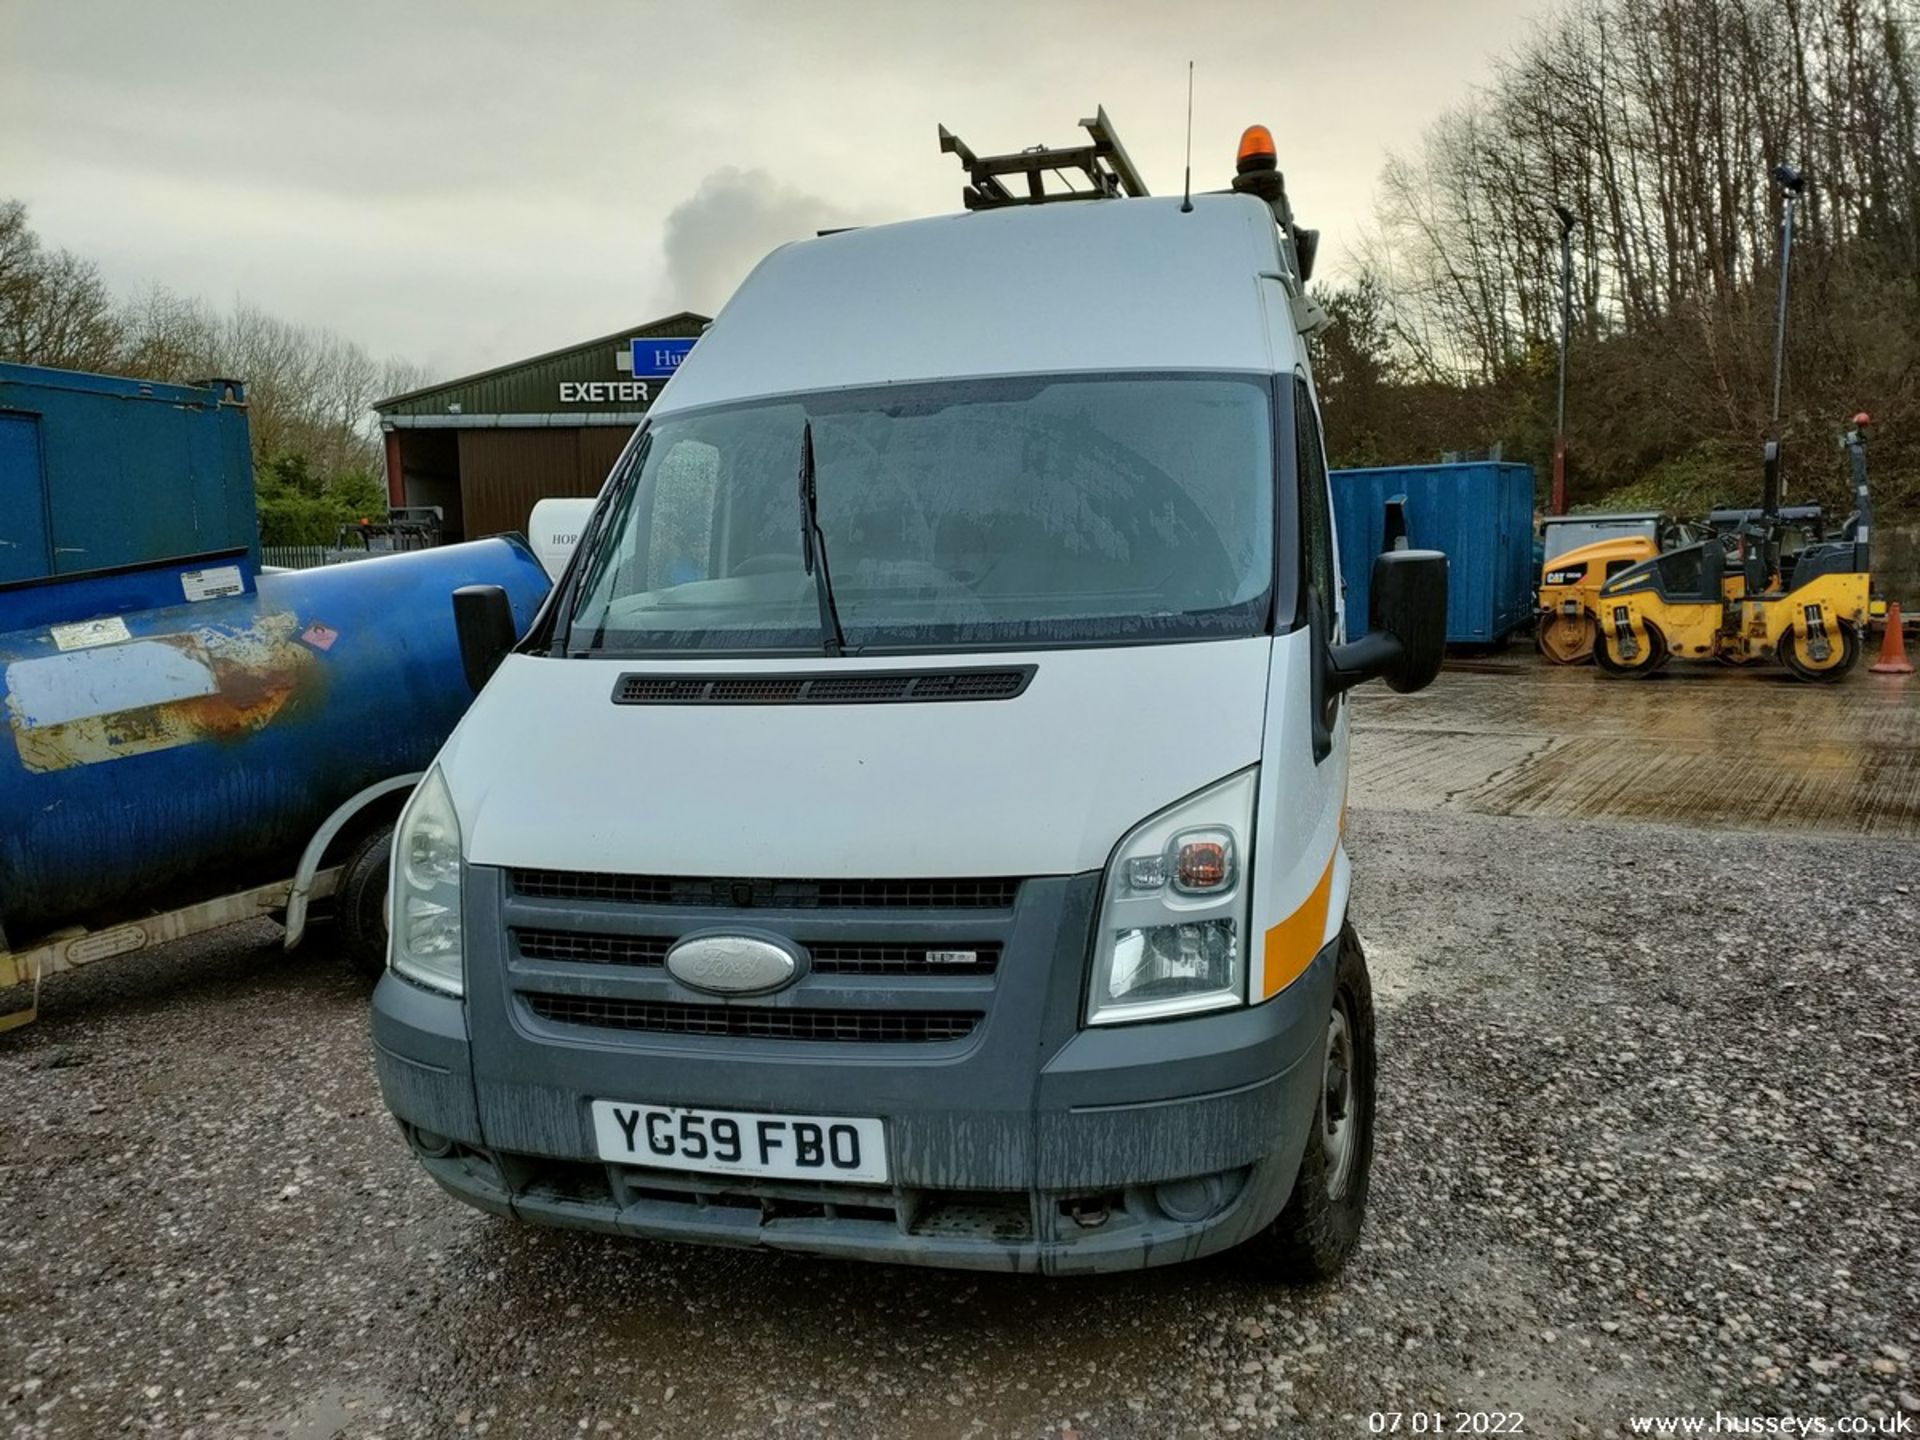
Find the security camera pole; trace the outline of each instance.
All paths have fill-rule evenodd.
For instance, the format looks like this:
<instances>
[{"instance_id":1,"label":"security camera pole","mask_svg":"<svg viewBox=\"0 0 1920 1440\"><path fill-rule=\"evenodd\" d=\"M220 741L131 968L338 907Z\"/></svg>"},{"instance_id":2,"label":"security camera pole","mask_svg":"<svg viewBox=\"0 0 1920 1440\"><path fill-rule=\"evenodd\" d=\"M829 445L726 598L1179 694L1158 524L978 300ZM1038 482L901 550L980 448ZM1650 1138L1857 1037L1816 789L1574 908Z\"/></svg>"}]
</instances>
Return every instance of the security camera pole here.
<instances>
[{"instance_id":1,"label":"security camera pole","mask_svg":"<svg viewBox=\"0 0 1920 1440\"><path fill-rule=\"evenodd\" d=\"M1579 218L1563 205L1555 205L1561 228L1561 315L1557 414L1553 469L1551 513L1558 516L1566 513L1566 390L1571 321L1572 234Z\"/></svg>"}]
</instances>

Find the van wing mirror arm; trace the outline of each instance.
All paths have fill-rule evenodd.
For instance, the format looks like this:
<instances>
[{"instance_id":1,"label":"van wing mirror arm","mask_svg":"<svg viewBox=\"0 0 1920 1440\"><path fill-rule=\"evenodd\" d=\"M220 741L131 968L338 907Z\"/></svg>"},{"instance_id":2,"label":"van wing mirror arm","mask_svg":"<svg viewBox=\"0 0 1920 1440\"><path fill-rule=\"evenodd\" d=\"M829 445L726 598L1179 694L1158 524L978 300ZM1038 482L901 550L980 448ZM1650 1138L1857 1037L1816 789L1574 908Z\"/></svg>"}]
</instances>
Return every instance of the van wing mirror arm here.
<instances>
[{"instance_id":1,"label":"van wing mirror arm","mask_svg":"<svg viewBox=\"0 0 1920 1440\"><path fill-rule=\"evenodd\" d=\"M1346 644L1324 646L1324 684L1327 695L1339 694L1370 679L1381 678L1396 692L1410 693L1424 688L1437 677L1444 657L1447 603L1447 561L1442 553L1427 550L1389 549L1375 556L1370 583L1370 627L1367 634Z\"/></svg>"},{"instance_id":2,"label":"van wing mirror arm","mask_svg":"<svg viewBox=\"0 0 1920 1440\"><path fill-rule=\"evenodd\" d=\"M1396 635L1382 631L1373 631L1355 641L1329 647L1328 690L1334 694L1343 693L1369 680L1394 674L1404 663L1405 647Z\"/></svg>"}]
</instances>

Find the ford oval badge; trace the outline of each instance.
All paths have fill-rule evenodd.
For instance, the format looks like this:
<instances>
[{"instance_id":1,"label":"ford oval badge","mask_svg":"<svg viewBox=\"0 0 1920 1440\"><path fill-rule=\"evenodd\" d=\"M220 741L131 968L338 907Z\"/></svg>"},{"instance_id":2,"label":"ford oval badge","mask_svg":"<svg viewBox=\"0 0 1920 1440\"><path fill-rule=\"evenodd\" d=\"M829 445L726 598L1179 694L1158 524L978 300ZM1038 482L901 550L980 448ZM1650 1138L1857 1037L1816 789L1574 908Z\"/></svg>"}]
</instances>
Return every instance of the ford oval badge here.
<instances>
[{"instance_id":1,"label":"ford oval badge","mask_svg":"<svg viewBox=\"0 0 1920 1440\"><path fill-rule=\"evenodd\" d=\"M675 979L692 988L716 994L761 994L781 988L796 979L801 968L796 953L771 938L735 933L706 933L685 937L670 949L665 958L665 968Z\"/></svg>"}]
</instances>

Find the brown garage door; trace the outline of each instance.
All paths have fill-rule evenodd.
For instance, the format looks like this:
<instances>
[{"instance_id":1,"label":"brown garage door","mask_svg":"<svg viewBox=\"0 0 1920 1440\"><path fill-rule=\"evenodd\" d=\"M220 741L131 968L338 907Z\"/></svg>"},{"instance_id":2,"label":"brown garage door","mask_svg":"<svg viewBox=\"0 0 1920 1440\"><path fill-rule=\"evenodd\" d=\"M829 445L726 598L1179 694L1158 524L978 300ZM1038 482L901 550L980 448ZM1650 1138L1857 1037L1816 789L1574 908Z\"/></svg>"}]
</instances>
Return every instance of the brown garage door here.
<instances>
[{"instance_id":1,"label":"brown garage door","mask_svg":"<svg viewBox=\"0 0 1920 1440\"><path fill-rule=\"evenodd\" d=\"M571 429L463 429L459 432L459 459L466 537L472 539L504 532L525 532L534 502L552 496L595 496L632 431L630 426L600 426Z\"/></svg>"}]
</instances>

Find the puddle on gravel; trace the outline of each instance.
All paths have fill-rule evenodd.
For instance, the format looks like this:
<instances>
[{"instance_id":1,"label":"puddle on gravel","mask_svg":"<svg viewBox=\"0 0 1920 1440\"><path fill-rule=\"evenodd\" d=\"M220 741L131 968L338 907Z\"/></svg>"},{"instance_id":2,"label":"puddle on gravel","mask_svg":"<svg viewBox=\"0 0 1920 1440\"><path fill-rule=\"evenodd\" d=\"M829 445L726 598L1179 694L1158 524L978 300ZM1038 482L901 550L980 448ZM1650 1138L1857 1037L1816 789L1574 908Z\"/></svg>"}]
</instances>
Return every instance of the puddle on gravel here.
<instances>
[{"instance_id":1,"label":"puddle on gravel","mask_svg":"<svg viewBox=\"0 0 1920 1440\"><path fill-rule=\"evenodd\" d=\"M292 1413L267 1425L263 1433L274 1440L344 1440L378 1428L391 1412L391 1397L377 1386L362 1385L354 1387L329 1386L301 1403Z\"/></svg>"}]
</instances>

